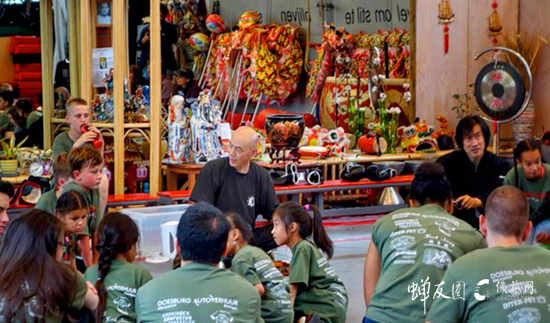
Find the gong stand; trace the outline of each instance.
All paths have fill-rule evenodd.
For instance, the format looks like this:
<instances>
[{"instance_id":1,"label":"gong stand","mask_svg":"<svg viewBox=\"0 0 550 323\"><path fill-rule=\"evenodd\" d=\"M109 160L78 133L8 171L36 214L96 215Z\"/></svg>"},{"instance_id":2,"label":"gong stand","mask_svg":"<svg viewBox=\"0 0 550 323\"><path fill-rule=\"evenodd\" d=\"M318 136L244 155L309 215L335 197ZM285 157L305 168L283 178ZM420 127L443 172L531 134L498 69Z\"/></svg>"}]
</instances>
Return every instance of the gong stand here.
<instances>
[{"instance_id":1,"label":"gong stand","mask_svg":"<svg viewBox=\"0 0 550 323\"><path fill-rule=\"evenodd\" d=\"M475 86L475 98L481 110L486 114L481 116L486 120L493 123L493 130L495 137L495 154L499 156L500 148L500 125L514 120L522 114L528 105L531 98L532 90L532 75L527 61L518 53L506 47L492 47L486 49L476 56L474 60L478 60L482 55L491 51L497 52L502 51L515 56L520 60L527 72L527 83L522 77L518 70L509 63L496 59L483 67L476 77ZM528 86L527 93L525 87L525 82Z\"/></svg>"}]
</instances>

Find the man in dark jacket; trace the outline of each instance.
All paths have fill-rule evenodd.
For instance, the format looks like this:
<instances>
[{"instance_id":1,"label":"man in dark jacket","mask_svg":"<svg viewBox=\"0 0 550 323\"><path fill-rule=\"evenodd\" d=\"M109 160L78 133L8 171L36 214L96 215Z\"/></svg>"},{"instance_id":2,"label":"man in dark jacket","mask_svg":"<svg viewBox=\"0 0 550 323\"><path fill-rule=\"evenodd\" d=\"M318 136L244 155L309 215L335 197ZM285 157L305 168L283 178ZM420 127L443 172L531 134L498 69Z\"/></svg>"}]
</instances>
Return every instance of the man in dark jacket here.
<instances>
[{"instance_id":1,"label":"man in dark jacket","mask_svg":"<svg viewBox=\"0 0 550 323\"><path fill-rule=\"evenodd\" d=\"M460 149L442 157L437 161L444 166L447 177L451 183L452 192L455 200L455 210L452 214L464 220L474 227L479 229L479 222L478 218L487 198L491 192L501 184L511 165L493 154L487 151L487 144L490 139L490 131L487 125L480 116L468 116L460 120L456 130L456 142Z\"/></svg>"}]
</instances>

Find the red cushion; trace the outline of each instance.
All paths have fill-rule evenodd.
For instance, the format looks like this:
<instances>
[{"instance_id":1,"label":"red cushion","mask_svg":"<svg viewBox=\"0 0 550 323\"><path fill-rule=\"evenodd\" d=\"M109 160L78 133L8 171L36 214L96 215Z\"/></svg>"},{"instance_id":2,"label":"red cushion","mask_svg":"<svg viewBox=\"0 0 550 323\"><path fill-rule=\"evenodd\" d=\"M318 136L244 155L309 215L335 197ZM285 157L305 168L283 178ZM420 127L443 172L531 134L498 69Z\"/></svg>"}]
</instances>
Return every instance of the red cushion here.
<instances>
[{"instance_id":1,"label":"red cushion","mask_svg":"<svg viewBox=\"0 0 550 323\"><path fill-rule=\"evenodd\" d=\"M41 46L39 45L14 45L10 46L10 54L15 55L36 54L41 54Z\"/></svg>"},{"instance_id":2,"label":"red cushion","mask_svg":"<svg viewBox=\"0 0 550 323\"><path fill-rule=\"evenodd\" d=\"M33 72L21 73L23 72L17 73L17 71L14 75L14 80L17 81L41 81L42 79L42 74L41 72L35 73L37 72Z\"/></svg>"},{"instance_id":3,"label":"red cushion","mask_svg":"<svg viewBox=\"0 0 550 323\"><path fill-rule=\"evenodd\" d=\"M15 73L40 73L42 72L41 65L40 63L33 63L31 64L16 64L14 65L14 69Z\"/></svg>"},{"instance_id":4,"label":"red cushion","mask_svg":"<svg viewBox=\"0 0 550 323\"><path fill-rule=\"evenodd\" d=\"M42 90L42 83L39 81L33 81L29 82L23 81L19 81L21 82L17 82L19 90L21 91L24 90Z\"/></svg>"},{"instance_id":5,"label":"red cushion","mask_svg":"<svg viewBox=\"0 0 550 323\"><path fill-rule=\"evenodd\" d=\"M12 36L11 39L11 45L40 45L40 39L39 37L31 36Z\"/></svg>"}]
</instances>

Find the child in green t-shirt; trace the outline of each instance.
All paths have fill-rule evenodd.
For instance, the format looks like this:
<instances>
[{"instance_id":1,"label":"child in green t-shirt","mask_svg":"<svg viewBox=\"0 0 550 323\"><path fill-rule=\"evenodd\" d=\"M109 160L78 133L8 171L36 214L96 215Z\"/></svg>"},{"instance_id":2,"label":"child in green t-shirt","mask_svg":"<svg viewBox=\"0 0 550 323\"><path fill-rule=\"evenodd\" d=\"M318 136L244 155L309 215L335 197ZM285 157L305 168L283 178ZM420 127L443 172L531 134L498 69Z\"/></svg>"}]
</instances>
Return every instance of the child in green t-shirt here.
<instances>
[{"instance_id":1,"label":"child in green t-shirt","mask_svg":"<svg viewBox=\"0 0 550 323\"><path fill-rule=\"evenodd\" d=\"M53 155L57 156L63 153L68 153L71 148L78 148L92 142L97 139L102 139L100 132L95 126L89 124L91 114L89 105L84 99L78 98L71 98L66 103L66 115L65 119L70 127L68 131L63 132L56 136L53 143ZM88 125L88 131L82 134L82 125Z\"/></svg>"},{"instance_id":2,"label":"child in green t-shirt","mask_svg":"<svg viewBox=\"0 0 550 323\"><path fill-rule=\"evenodd\" d=\"M98 149L90 146L86 146L71 149L67 156L71 169L73 181L69 182L65 187L63 191L75 190L84 196L88 207L88 218L87 225L80 239L80 245L82 252L84 262L87 268L97 262L98 253L94 251L92 259L87 257L91 254L97 244L97 226L102 217L104 209L101 207L99 187L103 177L102 171L103 163L103 159ZM90 238L91 237L92 247L90 250Z\"/></svg>"},{"instance_id":3,"label":"child in green t-shirt","mask_svg":"<svg viewBox=\"0 0 550 323\"><path fill-rule=\"evenodd\" d=\"M231 270L244 278L257 288L262 299L261 312L262 319L267 323L292 323L294 315L288 285L284 282L284 277L281 273L275 266L271 258L261 249L247 244L251 237L251 232L250 227L238 213L229 213L225 215L231 227L228 237L226 251L227 255L234 255L232 261Z\"/></svg>"},{"instance_id":4,"label":"child in green t-shirt","mask_svg":"<svg viewBox=\"0 0 550 323\"><path fill-rule=\"evenodd\" d=\"M320 321L326 323L338 323L345 322L348 302L347 292L342 282L319 249L323 251L330 260L333 253L333 244L323 227L320 213L316 206L312 205L302 206L293 202L289 202L280 205L275 211L273 217L273 226L272 235L277 245L286 245L292 249L292 255L289 279L291 296L294 306L295 318L300 318L297 322L311 322ZM313 235L313 243L306 239Z\"/></svg>"},{"instance_id":5,"label":"child in green t-shirt","mask_svg":"<svg viewBox=\"0 0 550 323\"><path fill-rule=\"evenodd\" d=\"M43 210L34 209L24 215L14 218L5 233L2 247L0 251L0 297L2 305L0 312L2 322L38 322L59 323L63 322L66 314L77 314L84 306L92 311L97 307L98 297L94 287L87 284L83 277L68 266L61 263L63 232L63 225L57 217Z\"/></svg>"},{"instance_id":6,"label":"child in green t-shirt","mask_svg":"<svg viewBox=\"0 0 550 323\"><path fill-rule=\"evenodd\" d=\"M542 141L532 138L519 142L514 149L514 158L518 165L509 171L505 179L504 184L514 186L521 190L528 199L530 206L530 212L529 219L534 224L527 241L529 244L540 243L549 243L548 235L550 234L550 165L542 163Z\"/></svg>"},{"instance_id":7,"label":"child in green t-shirt","mask_svg":"<svg viewBox=\"0 0 550 323\"><path fill-rule=\"evenodd\" d=\"M99 298L99 303L95 313L97 322L136 322L135 297L138 289L153 278L146 269L131 263L136 257L139 234L138 228L131 218L121 213L110 213L101 220L98 230L98 250L100 255L98 264L87 269L84 276L86 280L94 284L98 292Z\"/></svg>"},{"instance_id":8,"label":"child in green t-shirt","mask_svg":"<svg viewBox=\"0 0 550 323\"><path fill-rule=\"evenodd\" d=\"M78 254L77 236L83 232L87 222L88 209L86 201L81 194L74 190L70 190L62 194L57 201L56 210L55 214L64 224L65 235L63 241L63 261L76 270L75 254Z\"/></svg>"},{"instance_id":9,"label":"child in green t-shirt","mask_svg":"<svg viewBox=\"0 0 550 323\"><path fill-rule=\"evenodd\" d=\"M68 182L72 181L71 172L71 166L68 160L66 152L55 158L52 165L53 179L54 179L55 187L47 192L41 195L35 206L36 208L44 210L49 212L55 215L57 201L62 193L65 186Z\"/></svg>"}]
</instances>

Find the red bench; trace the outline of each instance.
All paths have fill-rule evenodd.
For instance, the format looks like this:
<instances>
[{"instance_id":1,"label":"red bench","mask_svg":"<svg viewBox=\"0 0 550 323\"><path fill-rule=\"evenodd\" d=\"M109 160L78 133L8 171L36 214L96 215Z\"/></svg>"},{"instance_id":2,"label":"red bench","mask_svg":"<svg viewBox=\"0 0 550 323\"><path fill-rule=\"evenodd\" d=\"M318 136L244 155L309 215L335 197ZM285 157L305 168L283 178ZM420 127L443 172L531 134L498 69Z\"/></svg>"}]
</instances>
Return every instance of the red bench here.
<instances>
[{"instance_id":1,"label":"red bench","mask_svg":"<svg viewBox=\"0 0 550 323\"><path fill-rule=\"evenodd\" d=\"M407 205L358 207L328 210L324 210L323 199L323 193L327 192L345 190L367 189L391 187L395 187L410 186L414 176L412 175L401 175L385 181L373 181L365 179L356 182L352 182L341 180L328 180L319 185L302 185L280 186L275 186L276 195L291 195L293 201L298 202L299 194L313 194L315 203L324 217L376 214L381 214L390 212L396 209L405 207ZM181 190L179 191L166 191L158 193L159 198L158 200L159 204L171 204L175 202L184 202L189 200L190 190Z\"/></svg>"},{"instance_id":2,"label":"red bench","mask_svg":"<svg viewBox=\"0 0 550 323\"><path fill-rule=\"evenodd\" d=\"M108 196L107 207L113 207L133 205L157 205L158 197L154 195L145 193L131 193L133 194L110 195ZM10 214L18 214L23 213L30 209L34 208L34 205L24 204L18 204L11 207L8 211Z\"/></svg>"}]
</instances>

